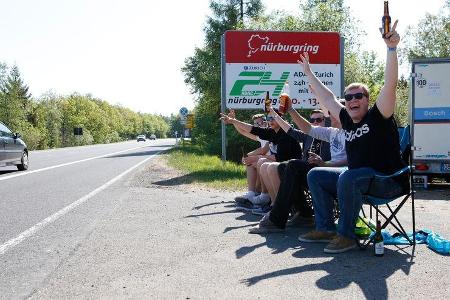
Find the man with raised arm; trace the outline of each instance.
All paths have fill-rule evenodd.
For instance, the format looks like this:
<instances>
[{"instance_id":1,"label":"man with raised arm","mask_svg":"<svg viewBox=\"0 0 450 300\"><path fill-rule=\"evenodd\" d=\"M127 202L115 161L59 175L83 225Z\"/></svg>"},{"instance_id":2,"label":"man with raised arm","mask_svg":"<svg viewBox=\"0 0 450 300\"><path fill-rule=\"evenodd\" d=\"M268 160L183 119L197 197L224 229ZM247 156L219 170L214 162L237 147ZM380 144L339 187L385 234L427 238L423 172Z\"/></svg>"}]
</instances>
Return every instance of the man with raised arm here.
<instances>
[{"instance_id":1,"label":"man with raised arm","mask_svg":"<svg viewBox=\"0 0 450 300\"><path fill-rule=\"evenodd\" d=\"M283 161L295 158L301 158L302 153L302 149L299 143L293 138L280 129L278 123L274 121L273 117L267 118L269 126L268 128L260 128L247 123L242 122L225 114L221 114L221 120L226 124L232 124L237 130L253 134L274 144L277 148L275 155L275 161ZM264 198L260 195L254 198L250 201L255 205L263 205L271 201L268 195ZM259 166L266 160L261 159L257 161ZM264 178L262 177L260 182L264 183ZM260 173L260 177L265 175Z\"/></svg>"},{"instance_id":2,"label":"man with raised arm","mask_svg":"<svg viewBox=\"0 0 450 300\"><path fill-rule=\"evenodd\" d=\"M311 164L307 162L311 155L315 155L319 158L325 160L330 160L330 150L329 143L320 139L316 139L301 130L295 129L278 115L273 108L270 108L270 112L268 116L273 118L283 130L303 145L302 159L293 159L282 162L265 162L261 167L261 171L267 173L264 178L271 200L270 205L261 207L260 210L253 210L252 213L264 215L270 211L276 200L281 181L285 173L289 173L289 183L283 180L283 182L289 190L288 192L290 196L286 204L288 207L287 211L288 215L292 204L297 211L301 213L301 216L308 219L309 223L313 221L312 217L313 213L311 205L307 202L305 194L306 178L308 170L318 164ZM319 127L324 127L326 122L323 111L315 109L310 113L310 120L313 125ZM297 126L302 126L297 123L299 118L309 124L309 122L304 119L293 109L287 109Z\"/></svg>"},{"instance_id":3,"label":"man with raised arm","mask_svg":"<svg viewBox=\"0 0 450 300\"><path fill-rule=\"evenodd\" d=\"M400 152L397 126L393 116L395 106L398 71L397 46L400 40L399 34L395 31L397 24L397 20L384 40L387 54L385 73L385 83L373 107L369 108L369 92L366 85L359 83L352 83L344 90L345 106L341 105L331 91L315 76L310 67L308 53L300 55L299 63L302 67L319 100L330 112L334 116L339 118L346 135L346 149L349 169L338 176L337 185L337 195L340 212L337 235L335 231L333 212L333 198L331 194L320 188L320 183L312 193L315 216L316 230L300 236L299 240L305 242L329 242L323 250L327 253L339 253L347 251L356 247L356 238L354 234L355 222L362 205L363 195L368 192L369 186L371 194L387 197L398 195L407 185L407 177L388 179L383 182L378 182L374 175L392 174L401 169L403 164Z\"/></svg>"},{"instance_id":4,"label":"man with raised arm","mask_svg":"<svg viewBox=\"0 0 450 300\"><path fill-rule=\"evenodd\" d=\"M247 192L243 195L235 197L235 201L240 204L250 202L255 197L257 192L261 192L261 186L260 177L258 174L257 163L259 159L266 157L271 159L275 161L275 156L269 150L269 143L266 141L261 139L257 136L243 130L239 127L236 127L236 130L242 135L248 138L260 143L260 147L248 153L247 153L246 157L242 157L242 163L246 166L247 188ZM267 127L266 119L264 114L256 114L252 116L253 125L258 127L265 128ZM228 117L235 118L235 113L232 108L228 114Z\"/></svg>"},{"instance_id":5,"label":"man with raised arm","mask_svg":"<svg viewBox=\"0 0 450 300\"><path fill-rule=\"evenodd\" d=\"M275 119L279 124L282 129L295 138L299 134L307 134L315 140L327 142L328 152L328 157L322 157L317 153L310 151L303 160L291 160L286 163L284 172L280 172L280 178L278 174L272 173L270 178L274 179L275 177L281 179L280 187L277 191L276 198L272 209L260 222L257 227L250 229L249 233L269 233L283 231L286 225L290 210L292 205L297 202L298 210L297 214L290 220L291 225L304 225L311 224L312 214L311 208L307 205L303 190L308 188L307 183L307 175L310 170L320 166L325 166L342 169L347 163L345 149L345 132L340 127L339 121L332 117L331 120L331 127L324 127L319 123L313 121L309 122L305 119L293 108L289 107L289 112L294 122L300 130L293 129L289 123L276 116ZM319 116L323 122L324 114L321 110L314 110L311 115L311 120ZM273 108L269 114L273 116Z\"/></svg>"}]
</instances>

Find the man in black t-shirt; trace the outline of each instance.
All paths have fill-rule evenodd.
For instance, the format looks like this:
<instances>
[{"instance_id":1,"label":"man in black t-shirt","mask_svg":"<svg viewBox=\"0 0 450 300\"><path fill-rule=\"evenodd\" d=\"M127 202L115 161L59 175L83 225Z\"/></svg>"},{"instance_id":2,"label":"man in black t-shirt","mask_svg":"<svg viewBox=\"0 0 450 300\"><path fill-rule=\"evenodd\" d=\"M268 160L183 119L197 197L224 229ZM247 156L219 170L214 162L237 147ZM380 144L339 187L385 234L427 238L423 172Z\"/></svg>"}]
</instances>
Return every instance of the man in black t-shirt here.
<instances>
[{"instance_id":1,"label":"man in black t-shirt","mask_svg":"<svg viewBox=\"0 0 450 300\"><path fill-rule=\"evenodd\" d=\"M262 128L242 122L225 114L221 114L221 119L226 124L233 124L236 129L255 135L262 139L270 142L278 148L274 155L277 162L288 161L286 160L301 158L302 154L302 149L300 145L296 140L281 129L277 122L271 117L267 119L269 126L268 128ZM261 195L250 200L254 205L261 205L270 202L270 197L263 189ZM268 175L260 172L261 165L268 160L263 158L258 160L257 167L259 171L258 172L261 178L262 188L265 181L263 177ZM261 197L263 195L266 197Z\"/></svg>"},{"instance_id":2,"label":"man in black t-shirt","mask_svg":"<svg viewBox=\"0 0 450 300\"><path fill-rule=\"evenodd\" d=\"M387 53L385 75L385 83L373 107L369 108L369 92L366 85L359 83L350 84L345 90L345 106L341 105L329 89L315 76L310 67L308 53L300 54L300 64L314 89L319 102L328 109L333 116L339 118L346 135L346 150L348 162L348 170L343 172L325 175L315 182L308 181L313 198L313 203L315 214L316 230L300 236L298 240L306 242L329 242L324 251L328 253L338 253L347 251L356 247L354 231L356 219L362 206L363 194L367 193L369 188L371 194L387 197L398 195L404 187L406 178L386 179L382 183L373 176L391 174L401 169L403 165L400 153L398 131L393 115L395 106L396 88L398 77L398 62L396 48L401 38L395 30L397 25L397 20L384 40L387 47ZM335 194L337 194L340 212L337 234L334 223L333 211ZM332 184L336 180L337 186Z\"/></svg>"}]
</instances>

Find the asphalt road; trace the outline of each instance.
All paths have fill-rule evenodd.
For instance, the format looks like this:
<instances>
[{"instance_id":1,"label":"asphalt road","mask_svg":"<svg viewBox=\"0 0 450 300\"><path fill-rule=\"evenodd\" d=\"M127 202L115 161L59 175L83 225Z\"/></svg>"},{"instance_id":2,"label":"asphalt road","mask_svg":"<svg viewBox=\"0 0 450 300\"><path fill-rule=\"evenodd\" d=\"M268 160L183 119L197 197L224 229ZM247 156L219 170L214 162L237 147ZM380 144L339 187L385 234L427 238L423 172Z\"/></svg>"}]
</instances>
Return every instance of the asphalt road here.
<instances>
[{"instance_id":1,"label":"asphalt road","mask_svg":"<svg viewBox=\"0 0 450 300\"><path fill-rule=\"evenodd\" d=\"M1 199L0 204L2 231L0 237L0 299L269 299L425 299L446 299L450 297L449 257L435 253L424 245L410 246L386 246L383 258L375 257L371 248L365 251L355 250L337 255L323 253L323 244L300 243L296 237L310 228L291 228L283 233L267 235L248 234L248 229L256 224L260 217L237 210L232 199L242 191L230 191L211 190L191 184L184 174L167 167L158 155L146 160L157 152L170 146L174 141L150 142L146 147L47 170L11 178L15 173L0 174ZM416 212L417 229L430 229L450 239L450 188L417 191ZM77 160L109 154L89 147L90 155L82 154L83 148L65 149L80 154ZM400 219L410 228L411 206L409 202L400 212ZM106 146L113 152L145 145L133 143ZM18 193L15 201L2 196L12 192ZM36 162L38 152L32 155L33 169Z\"/></svg>"},{"instance_id":2,"label":"asphalt road","mask_svg":"<svg viewBox=\"0 0 450 300\"><path fill-rule=\"evenodd\" d=\"M162 151L174 146L174 139L164 139L153 141L141 142L131 141L120 143L31 152L29 171L19 172L12 167L0 167L0 257L1 261L0 298L5 299L27 297L55 268L61 261L60 259L75 249L77 244L85 237L102 215L114 208L114 204L121 195L114 193L114 183ZM50 249L57 249L54 253Z\"/></svg>"}]
</instances>

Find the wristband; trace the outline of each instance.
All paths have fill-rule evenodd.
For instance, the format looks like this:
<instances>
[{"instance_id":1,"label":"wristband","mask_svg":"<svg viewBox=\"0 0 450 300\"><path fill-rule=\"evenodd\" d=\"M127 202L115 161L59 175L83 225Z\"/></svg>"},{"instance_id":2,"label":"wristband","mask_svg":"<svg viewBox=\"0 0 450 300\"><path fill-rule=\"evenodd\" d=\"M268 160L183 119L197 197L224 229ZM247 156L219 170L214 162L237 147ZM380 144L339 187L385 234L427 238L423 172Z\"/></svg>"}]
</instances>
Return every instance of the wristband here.
<instances>
[{"instance_id":1,"label":"wristband","mask_svg":"<svg viewBox=\"0 0 450 300\"><path fill-rule=\"evenodd\" d=\"M397 47L388 47L388 51L396 51Z\"/></svg>"}]
</instances>

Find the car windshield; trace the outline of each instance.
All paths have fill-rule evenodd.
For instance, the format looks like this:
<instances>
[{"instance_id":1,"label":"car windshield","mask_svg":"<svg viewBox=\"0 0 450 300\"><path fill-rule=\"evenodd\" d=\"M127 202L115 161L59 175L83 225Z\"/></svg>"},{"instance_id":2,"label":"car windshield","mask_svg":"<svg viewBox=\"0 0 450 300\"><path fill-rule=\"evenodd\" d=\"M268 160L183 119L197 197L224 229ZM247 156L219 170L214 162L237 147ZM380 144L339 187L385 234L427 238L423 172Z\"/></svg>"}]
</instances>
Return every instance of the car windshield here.
<instances>
[{"instance_id":1,"label":"car windshield","mask_svg":"<svg viewBox=\"0 0 450 300\"><path fill-rule=\"evenodd\" d=\"M7 133L13 133L8 129L10 128L7 128L4 124L0 122L0 131Z\"/></svg>"}]
</instances>

